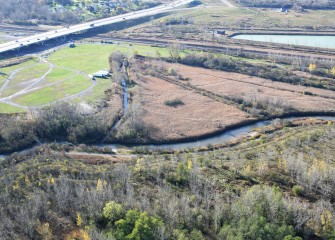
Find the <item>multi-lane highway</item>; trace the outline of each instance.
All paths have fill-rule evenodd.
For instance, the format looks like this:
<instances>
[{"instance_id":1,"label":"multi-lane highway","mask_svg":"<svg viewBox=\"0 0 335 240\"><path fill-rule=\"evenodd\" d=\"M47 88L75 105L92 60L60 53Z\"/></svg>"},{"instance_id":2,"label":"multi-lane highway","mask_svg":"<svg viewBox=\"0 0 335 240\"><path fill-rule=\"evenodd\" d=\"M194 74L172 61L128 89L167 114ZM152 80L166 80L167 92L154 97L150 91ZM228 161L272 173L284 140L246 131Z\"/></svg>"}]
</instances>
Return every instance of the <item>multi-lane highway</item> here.
<instances>
[{"instance_id":1,"label":"multi-lane highway","mask_svg":"<svg viewBox=\"0 0 335 240\"><path fill-rule=\"evenodd\" d=\"M47 32L23 38L19 39L15 41L8 42L0 45L0 54L8 51L17 49L28 46L32 44L41 43L48 40L61 37L78 32L87 30L111 24L125 21L140 18L142 17L155 15L160 13L165 12L180 6L193 2L193 0L178 0L173 2L148 9L132 12L125 14L103 19L98 20L76 25L69 26L69 27Z\"/></svg>"}]
</instances>

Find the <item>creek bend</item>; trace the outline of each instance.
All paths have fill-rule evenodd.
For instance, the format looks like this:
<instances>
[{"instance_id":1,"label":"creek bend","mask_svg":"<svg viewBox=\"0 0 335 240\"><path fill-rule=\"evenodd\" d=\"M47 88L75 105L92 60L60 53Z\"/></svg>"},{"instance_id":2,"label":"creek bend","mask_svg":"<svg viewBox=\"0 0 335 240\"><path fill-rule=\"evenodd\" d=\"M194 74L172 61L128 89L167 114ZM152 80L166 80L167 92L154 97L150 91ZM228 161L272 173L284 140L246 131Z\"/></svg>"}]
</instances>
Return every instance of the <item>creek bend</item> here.
<instances>
[{"instance_id":1,"label":"creek bend","mask_svg":"<svg viewBox=\"0 0 335 240\"><path fill-rule=\"evenodd\" d=\"M181 140L175 143L147 144L120 144L116 143L110 144L109 143L103 144L92 144L88 145L101 148L110 148L114 152L118 153L116 152L120 149L130 149L142 147L152 151L177 151L195 148L204 147L211 145L215 146L216 145L226 143L236 138L246 136L252 132L255 128L259 128L269 126L275 119L291 121L299 119L318 119L328 121L335 121L335 116L302 116L298 117L293 117L275 118L271 120L262 120L236 127L218 134L214 134L208 137L200 137L196 140ZM0 153L0 160L11 154L12 153ZM16 152L27 151L39 145L39 144L29 148L16 151ZM68 144L68 142L58 142L61 144Z\"/></svg>"},{"instance_id":2,"label":"creek bend","mask_svg":"<svg viewBox=\"0 0 335 240\"><path fill-rule=\"evenodd\" d=\"M181 140L180 142L176 143L149 144L135 144L137 145L127 144L122 145L120 144L102 144L98 146L105 147L109 147L113 149L127 148L140 147L144 147L150 150L165 150L174 151L195 148L201 147L205 147L209 145L213 145L225 143L236 138L244 136L248 134L254 130L252 129L264 127L270 125L274 119L272 120L262 120L242 126L237 127L209 137L199 138L198 140L186 141ZM298 119L305 119L309 118L325 120L331 120L335 121L335 116L305 116L303 117L294 117L276 118L276 119L292 121Z\"/></svg>"}]
</instances>

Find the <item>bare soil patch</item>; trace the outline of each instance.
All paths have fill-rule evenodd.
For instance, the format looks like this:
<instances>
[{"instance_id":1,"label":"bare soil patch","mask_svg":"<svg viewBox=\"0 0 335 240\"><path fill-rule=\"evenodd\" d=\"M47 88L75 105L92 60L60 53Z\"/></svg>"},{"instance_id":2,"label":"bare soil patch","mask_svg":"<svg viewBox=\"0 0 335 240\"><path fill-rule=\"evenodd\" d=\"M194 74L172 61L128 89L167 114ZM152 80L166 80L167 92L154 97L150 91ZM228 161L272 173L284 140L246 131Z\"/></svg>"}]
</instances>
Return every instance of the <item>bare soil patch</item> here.
<instances>
[{"instance_id":1,"label":"bare soil patch","mask_svg":"<svg viewBox=\"0 0 335 240\"><path fill-rule=\"evenodd\" d=\"M230 126L244 123L253 119L250 115L233 106L217 101L190 90L185 89L177 85L155 77L147 77L138 81L141 92L141 102L143 113L143 122L150 126L148 130L148 137L152 140L157 142L162 141L177 141L183 139L189 139L212 134L216 132L221 131ZM166 105L165 102L174 99L179 99L184 103L175 107Z\"/></svg>"},{"instance_id":2,"label":"bare soil patch","mask_svg":"<svg viewBox=\"0 0 335 240\"><path fill-rule=\"evenodd\" d=\"M70 158L78 160L83 162L87 164L97 165L106 164L113 164L122 162L129 161L129 158L114 155L98 154L90 153L86 153L72 152L74 153L69 153L67 154Z\"/></svg>"}]
</instances>

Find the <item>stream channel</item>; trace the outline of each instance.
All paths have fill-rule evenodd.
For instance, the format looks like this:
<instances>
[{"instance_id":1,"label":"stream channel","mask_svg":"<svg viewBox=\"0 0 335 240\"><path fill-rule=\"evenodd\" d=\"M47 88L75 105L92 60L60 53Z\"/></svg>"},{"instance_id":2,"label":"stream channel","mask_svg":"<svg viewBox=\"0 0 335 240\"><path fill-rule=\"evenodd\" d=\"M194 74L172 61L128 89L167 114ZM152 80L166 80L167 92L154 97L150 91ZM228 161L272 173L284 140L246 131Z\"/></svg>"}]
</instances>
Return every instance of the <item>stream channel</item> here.
<instances>
[{"instance_id":1,"label":"stream channel","mask_svg":"<svg viewBox=\"0 0 335 240\"><path fill-rule=\"evenodd\" d=\"M204 147L210 145L221 144L227 142L236 138L244 136L252 132L255 128L259 128L267 126L271 124L274 120L262 120L257 122L245 125L245 126L235 128L216 135L204 138L199 138L199 140L191 141L186 141L178 143L154 144L132 145L109 144L105 144L99 145L105 147L110 147L113 149L125 148L140 147L144 147L150 150L174 150L172 151L194 148L200 147ZM281 120L286 120L291 121L297 119L301 119L310 118L326 120L334 120L335 122L335 117L331 116L310 116L306 117L298 117L278 118Z\"/></svg>"}]
</instances>

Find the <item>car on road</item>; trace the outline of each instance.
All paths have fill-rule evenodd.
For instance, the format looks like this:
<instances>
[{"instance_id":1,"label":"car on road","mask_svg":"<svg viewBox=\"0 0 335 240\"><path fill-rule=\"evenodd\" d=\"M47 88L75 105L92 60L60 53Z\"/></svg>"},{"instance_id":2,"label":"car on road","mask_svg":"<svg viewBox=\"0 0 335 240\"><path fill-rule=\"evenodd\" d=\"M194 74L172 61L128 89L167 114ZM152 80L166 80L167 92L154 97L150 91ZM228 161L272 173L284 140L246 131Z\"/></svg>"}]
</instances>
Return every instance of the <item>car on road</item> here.
<instances>
[{"instance_id":1,"label":"car on road","mask_svg":"<svg viewBox=\"0 0 335 240\"><path fill-rule=\"evenodd\" d=\"M91 26L89 27L94 27L94 23L93 23L89 25Z\"/></svg>"}]
</instances>

